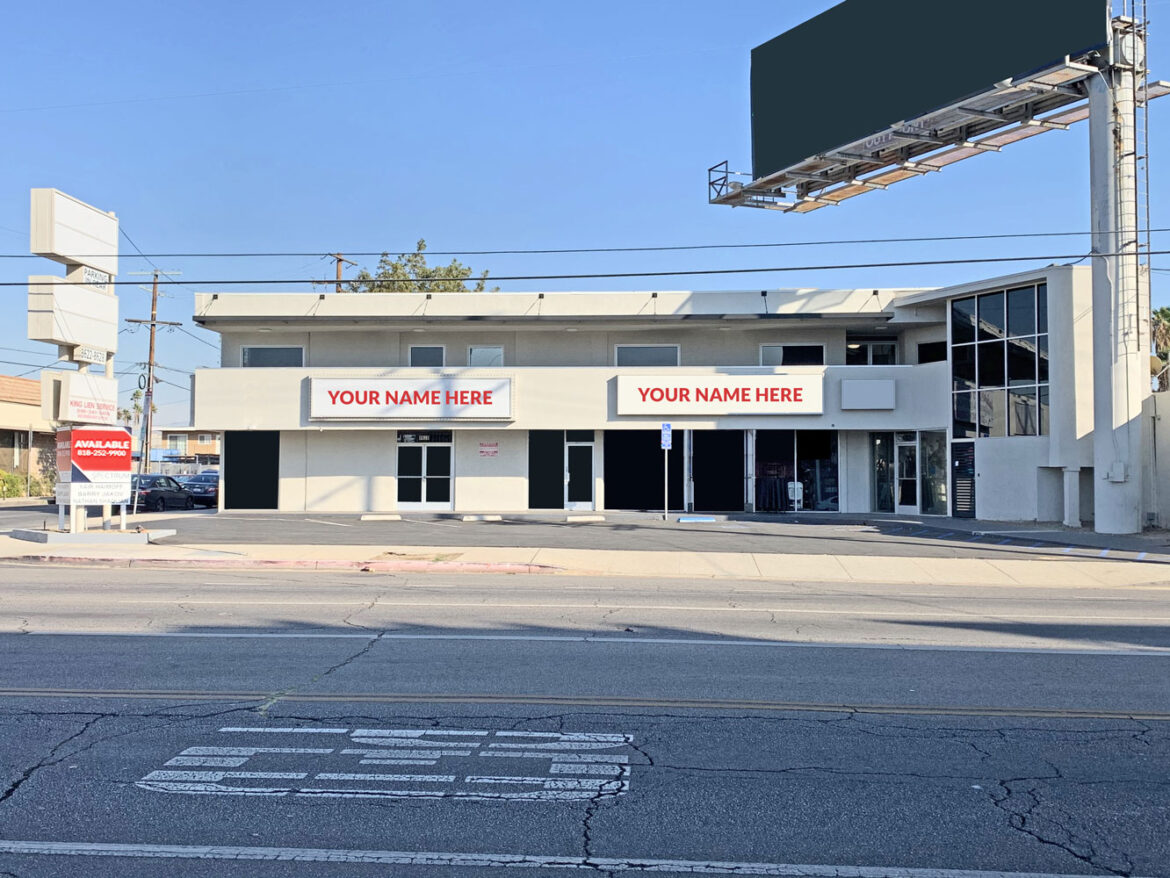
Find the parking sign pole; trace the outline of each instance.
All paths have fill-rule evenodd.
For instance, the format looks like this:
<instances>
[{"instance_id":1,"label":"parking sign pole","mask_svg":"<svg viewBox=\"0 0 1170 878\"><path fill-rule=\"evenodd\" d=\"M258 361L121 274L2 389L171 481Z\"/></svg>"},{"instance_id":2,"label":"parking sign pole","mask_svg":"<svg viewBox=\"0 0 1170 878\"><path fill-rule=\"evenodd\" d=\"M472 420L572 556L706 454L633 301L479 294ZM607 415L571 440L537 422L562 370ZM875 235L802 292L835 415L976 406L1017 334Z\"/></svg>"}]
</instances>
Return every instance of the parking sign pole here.
<instances>
[{"instance_id":1,"label":"parking sign pole","mask_svg":"<svg viewBox=\"0 0 1170 878\"><path fill-rule=\"evenodd\" d=\"M669 477L669 453L672 443L672 428L670 423L663 423L661 433L661 444L664 454L664 509L663 520L667 521L669 517L669 501L668 497Z\"/></svg>"}]
</instances>

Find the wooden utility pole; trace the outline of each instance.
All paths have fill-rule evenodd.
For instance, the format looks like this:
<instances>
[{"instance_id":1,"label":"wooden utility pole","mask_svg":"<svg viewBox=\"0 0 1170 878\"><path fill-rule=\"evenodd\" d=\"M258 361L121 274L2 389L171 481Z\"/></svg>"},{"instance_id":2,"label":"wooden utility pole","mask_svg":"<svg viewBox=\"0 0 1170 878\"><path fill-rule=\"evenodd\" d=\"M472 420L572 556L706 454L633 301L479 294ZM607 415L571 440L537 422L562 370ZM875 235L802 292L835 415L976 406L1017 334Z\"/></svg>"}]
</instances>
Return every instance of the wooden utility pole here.
<instances>
[{"instance_id":1,"label":"wooden utility pole","mask_svg":"<svg viewBox=\"0 0 1170 878\"><path fill-rule=\"evenodd\" d=\"M149 320L127 319L129 323L149 325L149 349L144 404L144 435L140 444L140 452L139 475L149 470L153 423L152 413L156 339L156 325L182 326L181 322L171 321L161 321L157 319L158 287L159 270L154 270L153 275L151 313ZM133 499L134 512L137 512L138 491L135 491Z\"/></svg>"},{"instance_id":2,"label":"wooden utility pole","mask_svg":"<svg viewBox=\"0 0 1170 878\"><path fill-rule=\"evenodd\" d=\"M336 261L336 278L335 293L341 293L343 280L342 274L343 270L343 263L356 267L356 263L344 258L343 254L340 253L328 254L328 256Z\"/></svg>"}]
</instances>

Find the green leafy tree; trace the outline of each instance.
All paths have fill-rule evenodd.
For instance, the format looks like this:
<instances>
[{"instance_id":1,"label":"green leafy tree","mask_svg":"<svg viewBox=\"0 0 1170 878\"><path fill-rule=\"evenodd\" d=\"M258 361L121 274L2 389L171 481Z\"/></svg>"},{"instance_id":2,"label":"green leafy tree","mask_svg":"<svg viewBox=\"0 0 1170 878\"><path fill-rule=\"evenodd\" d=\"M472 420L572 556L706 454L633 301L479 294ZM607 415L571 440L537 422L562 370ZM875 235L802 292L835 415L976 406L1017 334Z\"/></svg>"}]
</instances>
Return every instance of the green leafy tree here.
<instances>
[{"instance_id":1,"label":"green leafy tree","mask_svg":"<svg viewBox=\"0 0 1170 878\"><path fill-rule=\"evenodd\" d=\"M1154 354L1160 359L1164 366L1170 361L1170 307L1162 307L1153 310L1151 317L1151 332ZM1164 391L1170 389L1170 374L1163 370L1158 377L1158 391Z\"/></svg>"},{"instance_id":2,"label":"green leafy tree","mask_svg":"<svg viewBox=\"0 0 1170 878\"><path fill-rule=\"evenodd\" d=\"M448 265L428 266L425 256L426 242L420 238L413 253L401 254L392 259L389 253L383 251L373 275L363 268L353 280L344 285L349 292L482 292L486 290L487 270L481 273L470 288L467 283L472 274L472 269L453 259Z\"/></svg>"}]
</instances>

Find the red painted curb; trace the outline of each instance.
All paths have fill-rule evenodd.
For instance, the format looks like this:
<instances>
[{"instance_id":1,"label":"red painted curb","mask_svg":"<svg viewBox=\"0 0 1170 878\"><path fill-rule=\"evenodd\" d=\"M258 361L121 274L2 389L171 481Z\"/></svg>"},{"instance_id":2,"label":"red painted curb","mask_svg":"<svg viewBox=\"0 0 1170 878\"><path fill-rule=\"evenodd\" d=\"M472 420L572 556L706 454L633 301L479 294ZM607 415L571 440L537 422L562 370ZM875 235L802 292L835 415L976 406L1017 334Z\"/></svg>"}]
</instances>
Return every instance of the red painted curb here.
<instances>
[{"instance_id":1,"label":"red painted curb","mask_svg":"<svg viewBox=\"0 0 1170 878\"><path fill-rule=\"evenodd\" d=\"M26 555L8 559L8 563L46 564L50 563L74 566L89 566L115 568L175 569L180 568L224 569L258 568L271 569L329 570L369 572L397 572L548 574L563 572L563 568L540 564L410 560L374 561L253 559L140 559Z\"/></svg>"}]
</instances>

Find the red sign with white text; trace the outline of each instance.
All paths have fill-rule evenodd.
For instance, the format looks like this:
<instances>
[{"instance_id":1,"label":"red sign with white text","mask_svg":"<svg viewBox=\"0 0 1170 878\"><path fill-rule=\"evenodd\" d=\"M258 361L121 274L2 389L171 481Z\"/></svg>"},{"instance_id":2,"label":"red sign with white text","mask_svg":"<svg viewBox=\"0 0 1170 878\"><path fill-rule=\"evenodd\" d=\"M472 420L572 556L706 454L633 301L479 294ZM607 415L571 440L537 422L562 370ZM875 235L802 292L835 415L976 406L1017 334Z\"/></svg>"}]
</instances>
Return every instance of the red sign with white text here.
<instances>
[{"instance_id":1,"label":"red sign with white text","mask_svg":"<svg viewBox=\"0 0 1170 878\"><path fill-rule=\"evenodd\" d=\"M121 503L129 500L132 462L130 429L125 427L83 427L59 430L57 436L58 477L57 498L59 503L74 504Z\"/></svg>"}]
</instances>

